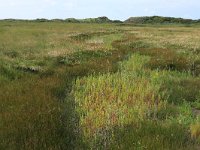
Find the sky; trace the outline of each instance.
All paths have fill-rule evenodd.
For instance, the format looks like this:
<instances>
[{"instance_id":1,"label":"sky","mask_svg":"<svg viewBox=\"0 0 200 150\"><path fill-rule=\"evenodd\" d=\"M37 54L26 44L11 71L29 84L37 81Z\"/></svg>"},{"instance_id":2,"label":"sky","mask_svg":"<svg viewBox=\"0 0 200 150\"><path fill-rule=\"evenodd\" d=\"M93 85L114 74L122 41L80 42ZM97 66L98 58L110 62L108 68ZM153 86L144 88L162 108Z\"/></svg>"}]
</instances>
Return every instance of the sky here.
<instances>
[{"instance_id":1,"label":"sky","mask_svg":"<svg viewBox=\"0 0 200 150\"><path fill-rule=\"evenodd\" d=\"M51 19L58 18L62 19L69 18L90 18L95 17L106 16L111 19L115 19L124 20L128 19L129 17L142 16L151 16L155 15L162 16L178 17L194 19L200 19L200 0L0 0L0 19L14 18L15 19L29 19L44 18Z\"/></svg>"}]
</instances>

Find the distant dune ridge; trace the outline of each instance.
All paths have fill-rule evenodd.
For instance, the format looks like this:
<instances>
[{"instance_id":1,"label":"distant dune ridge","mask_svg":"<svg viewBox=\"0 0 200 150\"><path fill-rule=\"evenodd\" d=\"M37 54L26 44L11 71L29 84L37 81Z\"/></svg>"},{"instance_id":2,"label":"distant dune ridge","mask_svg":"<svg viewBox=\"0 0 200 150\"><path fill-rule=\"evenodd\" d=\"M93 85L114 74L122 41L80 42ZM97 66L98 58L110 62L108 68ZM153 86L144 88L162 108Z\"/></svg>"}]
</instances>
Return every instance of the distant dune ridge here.
<instances>
[{"instance_id":1,"label":"distant dune ridge","mask_svg":"<svg viewBox=\"0 0 200 150\"><path fill-rule=\"evenodd\" d=\"M149 16L135 17L131 17L128 19L124 21L118 20L112 20L105 16L101 16L103 17L94 18L78 19L74 18L60 19L51 19L51 20L43 18L39 18L34 20L30 20L14 19L8 19L0 20L1 21L27 21L44 22L59 22L76 23L120 23L143 24L187 24L200 23L200 19L196 20L180 18L171 17L153 16Z\"/></svg>"},{"instance_id":2,"label":"distant dune ridge","mask_svg":"<svg viewBox=\"0 0 200 150\"><path fill-rule=\"evenodd\" d=\"M91 18L81 19L69 18L64 21L69 22L76 22L79 23L77 22L82 23L122 23L122 21L118 20L110 20L108 17L104 16L102 17L95 18Z\"/></svg>"},{"instance_id":3,"label":"distant dune ridge","mask_svg":"<svg viewBox=\"0 0 200 150\"><path fill-rule=\"evenodd\" d=\"M51 19L51 20L43 18L39 18L34 20L30 20L14 19L5 19L1 21L28 21L43 22L60 22L75 23L123 23L122 21L118 20L111 20L107 17L105 16L101 16L103 17L94 18L78 19L74 18L60 19Z\"/></svg>"},{"instance_id":4,"label":"distant dune ridge","mask_svg":"<svg viewBox=\"0 0 200 150\"><path fill-rule=\"evenodd\" d=\"M131 17L123 22L127 23L131 23L142 24L155 23L159 23L163 24L168 23L181 23L185 24L186 22L186 24L189 23L200 23L200 20L185 19L181 18L167 17L155 16L151 16L147 17L148 16L144 17Z\"/></svg>"}]
</instances>

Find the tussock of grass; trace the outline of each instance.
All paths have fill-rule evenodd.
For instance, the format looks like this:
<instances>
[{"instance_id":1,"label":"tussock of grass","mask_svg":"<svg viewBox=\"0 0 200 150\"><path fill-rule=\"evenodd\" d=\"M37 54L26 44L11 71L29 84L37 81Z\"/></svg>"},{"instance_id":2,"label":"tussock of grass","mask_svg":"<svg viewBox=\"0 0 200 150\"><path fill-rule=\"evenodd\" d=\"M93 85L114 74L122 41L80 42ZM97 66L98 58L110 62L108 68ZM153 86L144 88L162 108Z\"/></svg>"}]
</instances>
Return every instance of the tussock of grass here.
<instances>
[{"instance_id":1,"label":"tussock of grass","mask_svg":"<svg viewBox=\"0 0 200 150\"><path fill-rule=\"evenodd\" d=\"M87 62L88 60L101 58L104 57L111 56L112 52L102 51L79 51L81 52L77 52L65 57L58 57L58 62L63 64L70 65L76 65Z\"/></svg>"},{"instance_id":2,"label":"tussock of grass","mask_svg":"<svg viewBox=\"0 0 200 150\"><path fill-rule=\"evenodd\" d=\"M200 123L199 122L194 124L193 123L190 127L191 133L192 138L198 139L199 143L200 141Z\"/></svg>"}]
</instances>

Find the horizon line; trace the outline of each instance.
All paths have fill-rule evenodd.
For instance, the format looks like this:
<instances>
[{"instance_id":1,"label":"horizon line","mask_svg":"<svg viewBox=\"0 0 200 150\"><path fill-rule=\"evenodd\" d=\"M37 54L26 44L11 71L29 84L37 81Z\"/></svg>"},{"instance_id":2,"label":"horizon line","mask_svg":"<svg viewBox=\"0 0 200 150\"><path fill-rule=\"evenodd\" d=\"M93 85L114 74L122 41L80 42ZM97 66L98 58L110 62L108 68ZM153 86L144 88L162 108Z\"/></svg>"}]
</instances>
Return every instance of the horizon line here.
<instances>
[{"instance_id":1,"label":"horizon line","mask_svg":"<svg viewBox=\"0 0 200 150\"><path fill-rule=\"evenodd\" d=\"M192 18L181 17L167 16L151 15L147 16L136 16L128 17L128 18L124 20L116 19L110 19L109 17L105 16L94 17L78 18L73 17L61 18L47 18L43 17L31 18L0 18L0 20L31 20L29 21L34 20L41 19L50 20L54 20L58 19L59 20L74 19L81 20L88 19L92 19L97 18L106 17L111 20L114 20L125 21L130 18L134 18L145 17L159 17L170 18L174 18L179 19L179 18L181 19L192 20L196 21L194 20L200 20L200 18L196 19Z\"/></svg>"}]
</instances>

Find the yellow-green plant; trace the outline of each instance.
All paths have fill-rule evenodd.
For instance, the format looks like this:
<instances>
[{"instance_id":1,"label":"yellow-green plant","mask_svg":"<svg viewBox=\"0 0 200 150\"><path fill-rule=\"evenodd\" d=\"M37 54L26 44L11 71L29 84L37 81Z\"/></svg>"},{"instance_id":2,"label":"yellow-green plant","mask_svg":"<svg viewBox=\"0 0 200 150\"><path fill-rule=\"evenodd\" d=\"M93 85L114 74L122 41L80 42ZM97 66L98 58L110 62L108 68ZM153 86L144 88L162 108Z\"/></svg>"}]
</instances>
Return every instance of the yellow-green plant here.
<instances>
[{"instance_id":1,"label":"yellow-green plant","mask_svg":"<svg viewBox=\"0 0 200 150\"><path fill-rule=\"evenodd\" d=\"M160 85L152 82L148 75L148 70L145 70L144 65L148 62L149 58L138 54L134 54L129 60L124 62L120 64L120 70L116 73L112 74L110 73L96 76L92 75L88 77L77 79L73 88L73 92L77 106L76 108L80 116L80 125L85 134L86 137L92 137L96 135L98 131L106 128L110 128L116 126L123 126L132 123L144 120L152 117L156 118L156 115L160 108L164 108L166 103L162 96L162 93L159 93Z\"/></svg>"}]
</instances>

